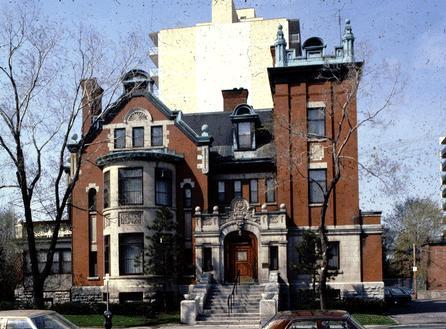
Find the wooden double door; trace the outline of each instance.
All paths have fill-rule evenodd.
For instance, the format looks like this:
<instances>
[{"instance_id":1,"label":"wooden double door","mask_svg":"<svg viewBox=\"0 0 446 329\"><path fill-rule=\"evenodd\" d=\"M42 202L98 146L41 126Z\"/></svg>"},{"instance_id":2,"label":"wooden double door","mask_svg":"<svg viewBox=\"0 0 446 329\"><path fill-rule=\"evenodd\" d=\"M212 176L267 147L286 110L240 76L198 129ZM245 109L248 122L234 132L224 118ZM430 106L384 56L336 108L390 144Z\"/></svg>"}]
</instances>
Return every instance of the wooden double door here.
<instances>
[{"instance_id":1,"label":"wooden double door","mask_svg":"<svg viewBox=\"0 0 446 329\"><path fill-rule=\"evenodd\" d=\"M233 232L228 235L225 240L225 282L234 282L238 272L240 272L240 278L241 282L257 281L257 241L255 236L249 232L242 231L240 235L239 232Z\"/></svg>"}]
</instances>

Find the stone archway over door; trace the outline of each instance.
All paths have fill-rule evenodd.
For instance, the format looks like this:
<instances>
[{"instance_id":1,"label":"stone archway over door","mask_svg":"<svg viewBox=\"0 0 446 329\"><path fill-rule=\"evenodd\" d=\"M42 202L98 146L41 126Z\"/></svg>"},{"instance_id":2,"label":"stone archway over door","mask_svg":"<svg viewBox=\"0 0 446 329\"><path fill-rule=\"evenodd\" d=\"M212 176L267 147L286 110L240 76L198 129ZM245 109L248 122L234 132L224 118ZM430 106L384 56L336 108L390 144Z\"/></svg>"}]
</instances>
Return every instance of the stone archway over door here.
<instances>
[{"instance_id":1,"label":"stone archway over door","mask_svg":"<svg viewBox=\"0 0 446 329\"><path fill-rule=\"evenodd\" d=\"M236 276L238 271L240 271L240 278L242 282L257 281L258 274L257 271L257 240L254 234L243 230L240 235L238 231L232 232L226 236L224 243L225 247L225 282L233 282Z\"/></svg>"}]
</instances>

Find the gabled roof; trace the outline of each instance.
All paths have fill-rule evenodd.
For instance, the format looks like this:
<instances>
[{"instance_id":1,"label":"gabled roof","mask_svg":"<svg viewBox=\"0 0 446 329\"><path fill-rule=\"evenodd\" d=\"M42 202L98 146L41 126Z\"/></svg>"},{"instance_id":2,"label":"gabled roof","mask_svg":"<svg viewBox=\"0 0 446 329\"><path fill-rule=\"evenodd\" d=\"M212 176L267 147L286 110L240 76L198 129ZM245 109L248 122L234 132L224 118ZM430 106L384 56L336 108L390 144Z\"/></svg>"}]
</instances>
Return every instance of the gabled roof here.
<instances>
[{"instance_id":1,"label":"gabled roof","mask_svg":"<svg viewBox=\"0 0 446 329\"><path fill-rule=\"evenodd\" d=\"M192 130L184 120L181 111L172 111L158 98L148 91L144 90L136 90L131 92L125 93L105 111L98 116L92 125L92 129L86 137L86 140L93 140L101 130L103 125L109 123L130 100L135 97L144 97L156 107L168 120L174 120L176 126L197 145L209 144L213 141L211 136L199 134L193 129Z\"/></svg>"}]
</instances>

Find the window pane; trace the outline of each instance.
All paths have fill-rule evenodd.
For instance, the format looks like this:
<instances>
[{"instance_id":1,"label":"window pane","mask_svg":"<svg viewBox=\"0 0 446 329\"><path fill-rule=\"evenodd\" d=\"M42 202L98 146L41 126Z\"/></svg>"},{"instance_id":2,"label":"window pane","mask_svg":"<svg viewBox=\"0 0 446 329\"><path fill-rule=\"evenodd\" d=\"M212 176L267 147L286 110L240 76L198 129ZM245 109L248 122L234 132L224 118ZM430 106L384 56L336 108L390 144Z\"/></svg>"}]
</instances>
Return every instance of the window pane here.
<instances>
[{"instance_id":1,"label":"window pane","mask_svg":"<svg viewBox=\"0 0 446 329\"><path fill-rule=\"evenodd\" d=\"M110 205L110 193L109 195L110 188L110 172L108 171L104 173L104 208L108 208Z\"/></svg>"},{"instance_id":2,"label":"window pane","mask_svg":"<svg viewBox=\"0 0 446 329\"><path fill-rule=\"evenodd\" d=\"M272 270L278 270L278 246L270 246L269 249L269 257L270 255L269 264L269 269Z\"/></svg>"},{"instance_id":3,"label":"window pane","mask_svg":"<svg viewBox=\"0 0 446 329\"><path fill-rule=\"evenodd\" d=\"M144 249L143 234L141 233L137 233L135 234L119 234L119 250L120 272L121 275L130 274L143 274L143 253Z\"/></svg>"},{"instance_id":4,"label":"window pane","mask_svg":"<svg viewBox=\"0 0 446 329\"><path fill-rule=\"evenodd\" d=\"M258 197L258 181L254 179L255 180L250 180L250 202L253 203L257 203L259 202Z\"/></svg>"},{"instance_id":5,"label":"window pane","mask_svg":"<svg viewBox=\"0 0 446 329\"><path fill-rule=\"evenodd\" d=\"M185 220L184 225L186 226L184 227L185 233L185 240L190 241L192 237L192 215L190 211L186 212L185 212L184 216Z\"/></svg>"},{"instance_id":6,"label":"window pane","mask_svg":"<svg viewBox=\"0 0 446 329\"><path fill-rule=\"evenodd\" d=\"M308 135L315 137L324 137L325 135L325 110L322 108L309 108L308 111Z\"/></svg>"},{"instance_id":7,"label":"window pane","mask_svg":"<svg viewBox=\"0 0 446 329\"><path fill-rule=\"evenodd\" d=\"M114 148L117 149L125 148L126 144L125 135L125 128L118 128L114 130Z\"/></svg>"},{"instance_id":8,"label":"window pane","mask_svg":"<svg viewBox=\"0 0 446 329\"><path fill-rule=\"evenodd\" d=\"M160 168L156 168L155 175L156 180L155 185L155 203L158 205L170 206L172 203L172 175L169 169Z\"/></svg>"},{"instance_id":9,"label":"window pane","mask_svg":"<svg viewBox=\"0 0 446 329\"><path fill-rule=\"evenodd\" d=\"M143 185L142 168L127 168L123 169L119 169L119 205L142 204L143 202Z\"/></svg>"},{"instance_id":10,"label":"window pane","mask_svg":"<svg viewBox=\"0 0 446 329\"><path fill-rule=\"evenodd\" d=\"M104 274L110 273L110 237L111 236L108 235L104 236Z\"/></svg>"},{"instance_id":11,"label":"window pane","mask_svg":"<svg viewBox=\"0 0 446 329\"><path fill-rule=\"evenodd\" d=\"M242 187L241 182L240 180L236 180L235 182L234 180L234 198L241 198L242 196Z\"/></svg>"},{"instance_id":12,"label":"window pane","mask_svg":"<svg viewBox=\"0 0 446 329\"><path fill-rule=\"evenodd\" d=\"M88 194L88 210L91 211L95 211L96 209L96 189L94 188L90 188Z\"/></svg>"},{"instance_id":13,"label":"window pane","mask_svg":"<svg viewBox=\"0 0 446 329\"><path fill-rule=\"evenodd\" d=\"M203 248L203 271L212 271L212 249L208 247L204 247L206 248Z\"/></svg>"},{"instance_id":14,"label":"window pane","mask_svg":"<svg viewBox=\"0 0 446 329\"><path fill-rule=\"evenodd\" d=\"M242 122L238 123L238 144L239 148L249 149L252 147L251 142L251 122Z\"/></svg>"},{"instance_id":15,"label":"window pane","mask_svg":"<svg viewBox=\"0 0 446 329\"><path fill-rule=\"evenodd\" d=\"M96 277L98 273L97 270L97 252L95 251L90 251L89 256L89 276L92 277Z\"/></svg>"},{"instance_id":16,"label":"window pane","mask_svg":"<svg viewBox=\"0 0 446 329\"><path fill-rule=\"evenodd\" d=\"M266 202L270 203L275 202L275 181L273 178L269 178L267 179L266 180Z\"/></svg>"},{"instance_id":17,"label":"window pane","mask_svg":"<svg viewBox=\"0 0 446 329\"><path fill-rule=\"evenodd\" d=\"M65 273L71 273L71 251L69 250L65 250L63 251L62 252L62 272Z\"/></svg>"},{"instance_id":18,"label":"window pane","mask_svg":"<svg viewBox=\"0 0 446 329\"><path fill-rule=\"evenodd\" d=\"M339 259L339 242L335 241L337 242L329 242L328 247L328 268L331 269L338 269L340 268Z\"/></svg>"},{"instance_id":19,"label":"window pane","mask_svg":"<svg viewBox=\"0 0 446 329\"><path fill-rule=\"evenodd\" d=\"M51 269L51 273L57 274L60 273L60 268L59 255L59 251L56 250L53 256L53 261Z\"/></svg>"},{"instance_id":20,"label":"window pane","mask_svg":"<svg viewBox=\"0 0 446 329\"><path fill-rule=\"evenodd\" d=\"M134 129L133 127L132 140L133 147L144 147L144 128L142 127L135 127Z\"/></svg>"},{"instance_id":21,"label":"window pane","mask_svg":"<svg viewBox=\"0 0 446 329\"><path fill-rule=\"evenodd\" d=\"M151 129L151 146L162 146L163 144L163 127L161 126L152 126Z\"/></svg>"},{"instance_id":22,"label":"window pane","mask_svg":"<svg viewBox=\"0 0 446 329\"><path fill-rule=\"evenodd\" d=\"M326 169L315 169L313 170L309 170L309 191L310 203L322 203L324 199L324 194L326 190Z\"/></svg>"},{"instance_id":23,"label":"window pane","mask_svg":"<svg viewBox=\"0 0 446 329\"><path fill-rule=\"evenodd\" d=\"M6 329L32 329L32 326L24 319L9 319L7 320Z\"/></svg>"},{"instance_id":24,"label":"window pane","mask_svg":"<svg viewBox=\"0 0 446 329\"><path fill-rule=\"evenodd\" d=\"M184 198L183 202L184 204L184 208L191 208L192 206L192 192L191 187L189 184L185 184L183 188L184 188Z\"/></svg>"},{"instance_id":25,"label":"window pane","mask_svg":"<svg viewBox=\"0 0 446 329\"><path fill-rule=\"evenodd\" d=\"M220 202L224 202L225 200L225 182L223 181L218 181L218 201Z\"/></svg>"}]
</instances>

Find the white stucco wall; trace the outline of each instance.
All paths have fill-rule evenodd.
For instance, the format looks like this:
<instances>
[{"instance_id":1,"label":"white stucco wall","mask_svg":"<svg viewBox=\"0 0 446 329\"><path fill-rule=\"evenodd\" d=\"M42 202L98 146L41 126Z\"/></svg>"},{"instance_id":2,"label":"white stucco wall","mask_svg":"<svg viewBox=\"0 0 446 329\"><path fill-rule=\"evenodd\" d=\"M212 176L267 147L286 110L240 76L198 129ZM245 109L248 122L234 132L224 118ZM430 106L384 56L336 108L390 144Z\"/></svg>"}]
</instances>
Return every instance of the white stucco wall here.
<instances>
[{"instance_id":1,"label":"white stucco wall","mask_svg":"<svg viewBox=\"0 0 446 329\"><path fill-rule=\"evenodd\" d=\"M270 47L274 42L278 25L282 23L284 33L288 36L288 22L286 18L268 19L255 18L233 23L203 24L187 28L161 30L158 36L159 70L159 95L162 101L172 109L177 109L186 112L198 112L219 111L223 109L221 90L243 87L249 90L248 103L257 108L272 108L272 101L267 72L267 68L272 66Z\"/></svg>"}]
</instances>

